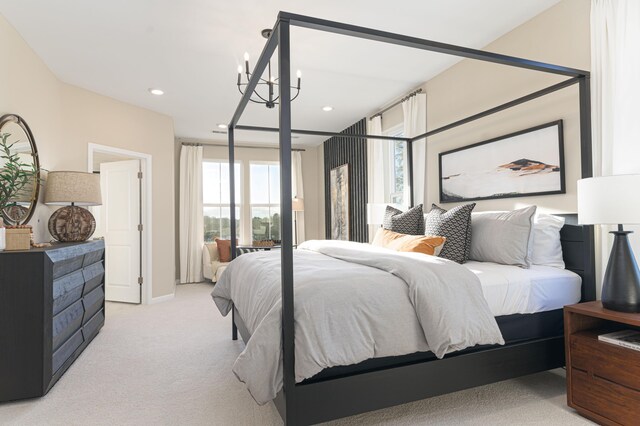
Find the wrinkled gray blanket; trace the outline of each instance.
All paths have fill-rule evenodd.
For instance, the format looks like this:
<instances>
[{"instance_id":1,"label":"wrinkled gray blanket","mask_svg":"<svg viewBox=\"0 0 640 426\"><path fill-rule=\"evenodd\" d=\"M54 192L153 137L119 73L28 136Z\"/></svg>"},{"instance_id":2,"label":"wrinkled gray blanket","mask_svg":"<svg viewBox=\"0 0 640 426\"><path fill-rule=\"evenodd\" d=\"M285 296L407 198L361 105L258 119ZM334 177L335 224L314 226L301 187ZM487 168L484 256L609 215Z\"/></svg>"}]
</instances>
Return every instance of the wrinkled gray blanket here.
<instances>
[{"instance_id":1,"label":"wrinkled gray blanket","mask_svg":"<svg viewBox=\"0 0 640 426\"><path fill-rule=\"evenodd\" d=\"M478 278L466 268L448 260L416 253L401 253L364 244L340 241L307 241L294 251L295 370L297 383L309 378L326 368L358 363L370 358L400 355L430 350L441 358L447 353L476 345L505 343L484 297ZM273 399L282 386L280 256L278 251L243 254L230 264L215 287L212 297L223 316L235 305L252 336L233 366L234 373L245 384L256 401L263 404Z\"/></svg>"}]
</instances>

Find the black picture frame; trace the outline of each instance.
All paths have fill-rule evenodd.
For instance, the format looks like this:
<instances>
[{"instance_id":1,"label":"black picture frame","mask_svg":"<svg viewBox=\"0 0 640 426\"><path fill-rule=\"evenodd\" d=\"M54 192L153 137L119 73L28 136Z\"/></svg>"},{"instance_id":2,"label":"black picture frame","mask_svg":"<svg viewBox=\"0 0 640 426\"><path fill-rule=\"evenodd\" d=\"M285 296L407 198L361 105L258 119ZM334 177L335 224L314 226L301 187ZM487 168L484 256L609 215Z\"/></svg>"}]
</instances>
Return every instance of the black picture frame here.
<instances>
[{"instance_id":1,"label":"black picture frame","mask_svg":"<svg viewBox=\"0 0 640 426\"><path fill-rule=\"evenodd\" d=\"M528 197L535 196L565 194L566 190L564 143L563 119L560 119L501 136L455 149L439 153L438 163L439 167L439 199L441 203L449 203L473 201L510 198ZM471 150L478 147L516 137L548 128L557 126L558 132L557 144L558 154L558 169L560 180L559 188L557 190L537 191L518 193L510 193L498 194L487 196L473 196L457 197L445 194L443 182L447 178L443 178L443 157L466 150Z\"/></svg>"}]
</instances>

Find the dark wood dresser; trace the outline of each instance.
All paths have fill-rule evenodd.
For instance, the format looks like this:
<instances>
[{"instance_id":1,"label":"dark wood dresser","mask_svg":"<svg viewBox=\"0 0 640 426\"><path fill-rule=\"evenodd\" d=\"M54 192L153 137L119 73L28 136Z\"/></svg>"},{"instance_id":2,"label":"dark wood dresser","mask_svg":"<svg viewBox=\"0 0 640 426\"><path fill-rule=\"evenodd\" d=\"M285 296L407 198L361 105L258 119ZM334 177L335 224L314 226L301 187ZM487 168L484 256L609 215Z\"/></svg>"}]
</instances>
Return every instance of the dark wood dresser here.
<instances>
[{"instance_id":1,"label":"dark wood dresser","mask_svg":"<svg viewBox=\"0 0 640 426\"><path fill-rule=\"evenodd\" d=\"M98 240L81 243L63 243L40 249L0 252L0 402L36 397L45 395L98 333L104 322L104 241Z\"/></svg>"},{"instance_id":2,"label":"dark wood dresser","mask_svg":"<svg viewBox=\"0 0 640 426\"><path fill-rule=\"evenodd\" d=\"M601 302L595 301L564 307L567 380L567 395L568 405L575 409L582 415L601 424L608 425L638 425L640 421L640 351L623 347L598 340L598 335L622 329L640 329L640 314L623 313L604 309Z\"/></svg>"}]
</instances>

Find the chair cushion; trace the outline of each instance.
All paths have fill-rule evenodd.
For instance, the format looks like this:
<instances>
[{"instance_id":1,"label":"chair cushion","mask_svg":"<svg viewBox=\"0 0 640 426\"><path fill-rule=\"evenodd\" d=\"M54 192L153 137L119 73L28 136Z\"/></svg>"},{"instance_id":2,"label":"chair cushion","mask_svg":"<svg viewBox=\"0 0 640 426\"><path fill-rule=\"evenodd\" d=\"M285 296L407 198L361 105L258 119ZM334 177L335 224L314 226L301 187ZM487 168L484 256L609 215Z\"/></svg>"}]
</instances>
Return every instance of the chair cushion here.
<instances>
[{"instance_id":1,"label":"chair cushion","mask_svg":"<svg viewBox=\"0 0 640 426\"><path fill-rule=\"evenodd\" d=\"M215 242L216 242L219 255L220 262L231 262L231 241L223 239L217 238L216 237Z\"/></svg>"},{"instance_id":2,"label":"chair cushion","mask_svg":"<svg viewBox=\"0 0 640 426\"><path fill-rule=\"evenodd\" d=\"M211 261L219 261L219 255L218 246L216 242L212 242L214 243L205 243L205 246L209 253L210 262Z\"/></svg>"}]
</instances>

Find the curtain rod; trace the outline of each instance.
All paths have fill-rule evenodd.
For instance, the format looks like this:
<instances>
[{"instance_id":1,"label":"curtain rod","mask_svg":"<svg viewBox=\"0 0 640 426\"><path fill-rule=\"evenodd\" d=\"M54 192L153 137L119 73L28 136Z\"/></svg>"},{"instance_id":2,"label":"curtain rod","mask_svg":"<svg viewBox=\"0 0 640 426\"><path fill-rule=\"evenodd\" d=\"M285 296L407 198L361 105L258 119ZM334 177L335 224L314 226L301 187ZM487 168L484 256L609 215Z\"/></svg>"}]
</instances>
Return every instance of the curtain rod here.
<instances>
[{"instance_id":1,"label":"curtain rod","mask_svg":"<svg viewBox=\"0 0 640 426\"><path fill-rule=\"evenodd\" d=\"M208 143L198 142L200 143L181 142L181 145L186 146L203 146L224 147L228 147L228 144L220 144ZM263 147L255 146L237 146L234 148L243 149L266 149L279 150L278 147L267 146ZM291 151L296 152L305 152L305 149L297 148L292 148Z\"/></svg>"},{"instance_id":2,"label":"curtain rod","mask_svg":"<svg viewBox=\"0 0 640 426\"><path fill-rule=\"evenodd\" d=\"M419 88L406 96L402 98L398 101L385 108L379 112L375 114L369 118L370 120L378 116L381 116L386 112L405 101L414 96L420 93L422 93L423 89Z\"/></svg>"}]
</instances>

